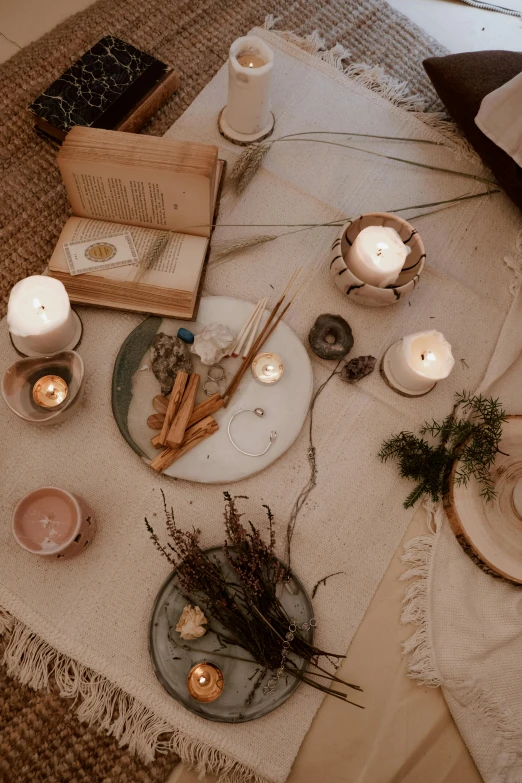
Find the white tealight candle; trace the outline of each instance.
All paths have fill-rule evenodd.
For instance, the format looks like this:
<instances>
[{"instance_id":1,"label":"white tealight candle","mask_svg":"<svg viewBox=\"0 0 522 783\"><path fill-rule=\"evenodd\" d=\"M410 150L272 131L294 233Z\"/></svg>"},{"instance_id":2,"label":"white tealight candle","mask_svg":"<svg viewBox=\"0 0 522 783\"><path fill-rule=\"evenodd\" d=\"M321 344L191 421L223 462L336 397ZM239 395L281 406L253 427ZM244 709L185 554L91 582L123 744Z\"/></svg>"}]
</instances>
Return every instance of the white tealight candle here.
<instances>
[{"instance_id":1,"label":"white tealight candle","mask_svg":"<svg viewBox=\"0 0 522 783\"><path fill-rule=\"evenodd\" d=\"M61 282L51 277L36 275L20 280L12 289L8 304L7 319L8 327L14 339L15 345L20 341L24 351L42 355L55 353L64 349L74 340L77 325L65 287Z\"/></svg>"},{"instance_id":2,"label":"white tealight candle","mask_svg":"<svg viewBox=\"0 0 522 783\"><path fill-rule=\"evenodd\" d=\"M419 395L430 391L438 381L447 377L453 369L454 361L450 345L441 333L433 330L409 335L389 348L384 358L383 369L385 374L392 386L406 394Z\"/></svg>"},{"instance_id":3,"label":"white tealight candle","mask_svg":"<svg viewBox=\"0 0 522 783\"><path fill-rule=\"evenodd\" d=\"M273 52L258 36L245 36L234 41L230 48L228 64L229 77L228 84L228 101L220 119L220 126L225 135L233 140L240 141L242 136L262 138L271 131L274 121L270 109L270 83L273 64Z\"/></svg>"},{"instance_id":4,"label":"white tealight candle","mask_svg":"<svg viewBox=\"0 0 522 783\"><path fill-rule=\"evenodd\" d=\"M360 231L349 250L346 259L347 266L354 275L363 282L376 287L384 288L396 282L411 248L404 244L397 231L393 227L377 226L368 226Z\"/></svg>"}]
</instances>

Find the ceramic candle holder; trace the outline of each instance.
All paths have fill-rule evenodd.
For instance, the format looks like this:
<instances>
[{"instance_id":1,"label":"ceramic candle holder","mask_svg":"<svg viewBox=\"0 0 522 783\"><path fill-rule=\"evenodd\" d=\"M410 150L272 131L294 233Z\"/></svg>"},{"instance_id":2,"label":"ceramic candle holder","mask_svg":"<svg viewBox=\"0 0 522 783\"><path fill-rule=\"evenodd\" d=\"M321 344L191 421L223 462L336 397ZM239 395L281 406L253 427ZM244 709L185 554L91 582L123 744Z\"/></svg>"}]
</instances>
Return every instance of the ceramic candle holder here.
<instances>
[{"instance_id":1,"label":"ceramic candle holder","mask_svg":"<svg viewBox=\"0 0 522 783\"><path fill-rule=\"evenodd\" d=\"M2 379L1 388L3 398L12 412L26 421L42 425L61 423L72 416L79 406L84 388L84 364L79 354L73 351L64 351L49 357L27 358L17 361L6 370ZM46 376L56 376L67 384L67 395L62 403L53 407L43 407L36 402L34 395L35 384Z\"/></svg>"},{"instance_id":2,"label":"ceramic candle holder","mask_svg":"<svg viewBox=\"0 0 522 783\"><path fill-rule=\"evenodd\" d=\"M70 558L81 554L93 540L96 528L93 512L87 503L80 497L60 488L52 487L41 487L29 493L20 500L14 511L12 521L12 532L17 544L28 552L49 558L59 559Z\"/></svg>"},{"instance_id":3,"label":"ceramic candle holder","mask_svg":"<svg viewBox=\"0 0 522 783\"><path fill-rule=\"evenodd\" d=\"M367 213L344 224L332 246L330 257L330 275L339 289L353 301L363 305L377 307L390 305L407 299L416 287L425 264L426 255L422 239L413 226L401 218L388 213ZM383 289L364 282L352 272L347 264L348 252L355 238L367 226L384 226L394 228L404 242L411 250L395 283Z\"/></svg>"}]
</instances>

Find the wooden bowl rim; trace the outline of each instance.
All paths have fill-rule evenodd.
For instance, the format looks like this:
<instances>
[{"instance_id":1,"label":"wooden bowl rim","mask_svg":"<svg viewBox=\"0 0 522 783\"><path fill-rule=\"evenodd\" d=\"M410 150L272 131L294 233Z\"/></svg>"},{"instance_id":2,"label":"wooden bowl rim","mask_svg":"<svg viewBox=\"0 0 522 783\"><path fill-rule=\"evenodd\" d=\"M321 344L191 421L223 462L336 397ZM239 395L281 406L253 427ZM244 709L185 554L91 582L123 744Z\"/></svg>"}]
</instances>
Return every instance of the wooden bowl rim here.
<instances>
[{"instance_id":1,"label":"wooden bowl rim","mask_svg":"<svg viewBox=\"0 0 522 783\"><path fill-rule=\"evenodd\" d=\"M457 458L452 467L449 479L449 490L447 494L444 498L443 503L451 528L455 536L463 536L469 545L480 559L492 570L510 581L522 584L522 576L518 578L504 571L494 564L481 552L473 541L471 541L462 523L456 508L454 494L454 488L455 484L454 479L459 461ZM514 414L507 417L507 421L517 419L522 419L522 414Z\"/></svg>"}]
</instances>

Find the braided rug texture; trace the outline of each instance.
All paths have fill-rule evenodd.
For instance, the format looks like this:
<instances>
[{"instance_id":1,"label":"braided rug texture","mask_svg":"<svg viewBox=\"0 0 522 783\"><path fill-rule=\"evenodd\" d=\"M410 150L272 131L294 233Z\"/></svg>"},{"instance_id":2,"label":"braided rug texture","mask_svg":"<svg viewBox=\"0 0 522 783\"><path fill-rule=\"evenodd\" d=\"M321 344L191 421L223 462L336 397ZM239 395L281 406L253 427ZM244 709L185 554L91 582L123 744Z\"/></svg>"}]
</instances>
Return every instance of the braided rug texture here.
<instances>
[{"instance_id":1,"label":"braided rug texture","mask_svg":"<svg viewBox=\"0 0 522 783\"><path fill-rule=\"evenodd\" d=\"M4 314L9 290L20 278L43 271L69 213L68 203L55 160L58 146L34 133L32 119L26 108L33 99L103 35L112 33L175 66L181 78L181 89L156 116L145 132L161 136L182 113L225 61L230 43L256 25L263 25L266 13L278 17L277 29L288 30L304 35L317 28L325 37L328 48L338 42L349 50L352 61L380 65L390 74L408 82L414 90L435 103L436 97L422 66L422 58L446 52L436 42L381 0L222 0L101 0L86 10L70 18L36 42L19 52L0 68L0 317Z\"/></svg>"},{"instance_id":2,"label":"braided rug texture","mask_svg":"<svg viewBox=\"0 0 522 783\"><path fill-rule=\"evenodd\" d=\"M70 210L55 161L58 145L35 134L27 105L85 51L107 32L116 35L175 66L181 78L181 89L156 116L144 132L161 136L189 105L225 61L230 43L256 25L262 25L267 13L277 17L276 29L291 30L302 37L315 29L325 36L327 49L339 41L350 51L351 61L383 66L387 73L408 83L413 91L426 99L428 109L437 100L420 62L426 57L445 53L445 49L381 0L244 0L147 0L102 0L74 16L0 66L0 315L4 314L10 289L20 278L43 271ZM176 760L174 756L160 756L148 767L117 746L116 740L78 722L69 702L52 693L35 692L7 676L0 665L0 783L154 783L164 781Z\"/></svg>"},{"instance_id":3,"label":"braided rug texture","mask_svg":"<svg viewBox=\"0 0 522 783\"><path fill-rule=\"evenodd\" d=\"M172 755L158 755L153 763L149 766L119 747L116 741L94 727L88 727L80 723L71 707L70 702L53 693L37 692L7 676L5 668L0 665L0 783L154 783L166 780L177 759ZM0 644L0 654L4 651Z\"/></svg>"}]
</instances>

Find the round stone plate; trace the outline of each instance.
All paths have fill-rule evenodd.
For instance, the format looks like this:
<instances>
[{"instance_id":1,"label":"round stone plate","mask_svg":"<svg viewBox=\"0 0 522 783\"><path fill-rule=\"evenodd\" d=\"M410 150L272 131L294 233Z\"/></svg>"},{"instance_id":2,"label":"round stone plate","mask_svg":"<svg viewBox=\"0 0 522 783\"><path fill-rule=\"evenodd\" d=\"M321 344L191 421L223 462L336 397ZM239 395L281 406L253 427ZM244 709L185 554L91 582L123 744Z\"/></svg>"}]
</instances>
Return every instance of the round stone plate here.
<instances>
[{"instance_id":1,"label":"round stone plate","mask_svg":"<svg viewBox=\"0 0 522 783\"><path fill-rule=\"evenodd\" d=\"M311 364L306 349L292 330L281 321L261 351L276 352L282 359L284 370L281 380L273 386L265 386L256 381L248 368L228 407L213 414L220 428L218 432L196 447L164 471L169 476L204 483L226 483L240 480L261 471L274 462L293 444L303 426L310 404L313 380ZM150 345L155 334L160 331L174 336L181 325L196 333L212 322L226 324L237 334L255 307L254 303L229 297L202 297L196 323L151 317L143 321L125 340L116 359L113 376L112 408L119 429L130 446L148 463L158 453L151 443L151 438L158 433L147 426L147 417L153 413L152 400L160 391L159 384L150 367ZM235 418L232 427L233 440L245 451L258 453L266 447L272 430L277 431L277 439L262 457L246 456L235 449L228 438L227 427L230 419L237 410L259 408L265 411L263 419L250 412ZM220 384L220 392L224 392L241 360L229 358L220 362L228 375ZM194 371L202 375L196 404L206 399L202 387L209 369L192 353ZM269 316L265 311L263 325Z\"/></svg>"},{"instance_id":2,"label":"round stone plate","mask_svg":"<svg viewBox=\"0 0 522 783\"><path fill-rule=\"evenodd\" d=\"M174 629L187 602L178 588L176 573L174 571L162 586L156 598L151 619L149 633L149 651L156 676L167 692L188 709L201 717L218 722L238 723L245 722L264 716L284 703L299 685L299 680L289 675L281 677L273 694L263 694L263 687L271 676L269 671L254 691L254 686L261 673L261 669L256 663L248 661L249 654L242 648L235 646L221 647L214 631L209 631L199 640L183 641ZM224 691L218 699L210 703L200 703L190 696L187 687L187 676L193 665L204 661L211 662L220 668L224 677ZM309 621L313 615L310 600L301 583L294 576L288 586L279 585L280 600L288 615L297 619L299 624ZM208 550L209 556L217 558L220 563L227 563L222 548L218 547ZM307 665L301 658L289 656L299 667L300 671L306 671ZM308 642L313 643L313 627L304 635ZM224 657L223 652L235 658ZM185 649L182 645L190 646L190 650ZM234 573L230 568L231 579ZM197 598L192 602L197 604Z\"/></svg>"}]
</instances>

